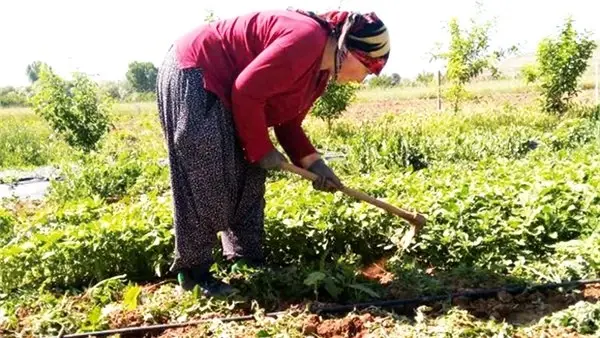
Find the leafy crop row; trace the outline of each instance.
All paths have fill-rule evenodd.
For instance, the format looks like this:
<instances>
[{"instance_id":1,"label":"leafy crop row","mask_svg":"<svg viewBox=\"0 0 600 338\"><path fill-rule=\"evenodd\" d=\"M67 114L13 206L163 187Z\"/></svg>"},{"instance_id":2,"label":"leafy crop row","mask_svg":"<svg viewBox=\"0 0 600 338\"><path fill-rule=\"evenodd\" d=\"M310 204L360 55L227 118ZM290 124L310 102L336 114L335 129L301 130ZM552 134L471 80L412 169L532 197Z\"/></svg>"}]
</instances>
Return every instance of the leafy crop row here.
<instances>
[{"instance_id":1,"label":"leafy crop row","mask_svg":"<svg viewBox=\"0 0 600 338\"><path fill-rule=\"evenodd\" d=\"M429 216L429 223L410 253L424 264L431 264L444 269L466 264L501 272L524 260L539 259L552 251L551 245L591 234L597 228L600 215L600 180L595 173L600 172L599 146L596 142L575 151L539 152L522 159L498 159L474 163L452 163L425 171L379 172L359 177L346 177L346 184L363 190L396 205L420 210ZM67 209L55 216L37 218L42 224L21 226L31 232L15 238L0 250L3 267L0 273L0 288L5 289L36 285L43 282L61 286L86 284L123 272L132 278L150 278L159 267L163 269L170 259L173 243L170 213L170 199L169 194L152 189L143 194L136 193L104 208L101 215L90 201L89 217L71 218ZM395 241L407 227L400 219L364 203L352 200L340 194L332 195L313 191L309 184L293 176L269 183L266 214L267 248L270 260L275 264L303 263L352 253L363 258L372 258L394 248ZM87 169L96 172L101 165ZM78 204L67 204L76 209Z\"/></svg>"},{"instance_id":2,"label":"leafy crop row","mask_svg":"<svg viewBox=\"0 0 600 338\"><path fill-rule=\"evenodd\" d=\"M318 142L319 147L325 150L344 153L347 157L337 167L347 173L365 173L382 169L399 169L403 168L422 169L438 163L484 160L488 158L521 158L533 150L544 147L554 150L575 148L595 138L600 131L600 107L573 110L573 116L568 119L559 119L543 114L510 108L493 111L470 113L443 114L425 117L415 114L385 116L381 119L359 125L341 123L330 133L324 133L322 129L317 128L311 133Z\"/></svg>"},{"instance_id":3,"label":"leafy crop row","mask_svg":"<svg viewBox=\"0 0 600 338\"><path fill-rule=\"evenodd\" d=\"M317 192L303 179L283 173L269 177L266 200L266 252L273 267L285 265L286 269L264 270L250 276L244 275L234 284L261 306L275 308L282 302L314 297L323 300L366 300L384 294L379 288L360 279L355 272L361 262L392 253L392 267L404 288L421 293L436 293L448 288L453 276L467 275L475 286L487 277L556 281L566 278L593 278L600 272L597 246L600 217L600 112L597 108L575 111L563 118L509 109L486 113L466 113L422 117L418 115L387 117L378 125L337 124L330 132L316 124L308 124L321 149L343 151L348 157L333 164L347 185L401 207L419 210L427 215L430 221L407 252L397 251L396 243L408 226L400 218L343 195ZM221 305L211 302L194 304L191 298L184 298L185 304L176 304L169 285L165 290L170 295L149 295L137 285L89 289L84 296L64 302L61 297L46 292L57 288L71 290L121 275L132 281L145 281L165 274L173 255L172 212L167 168L160 160L166 154L158 144L157 120L143 116L122 122L134 125L113 130L102 142L98 151L62 165L62 179L53 182L49 197L43 204L17 207L8 202L0 210L0 329L3 319L17 326L19 313L31 311L41 317L33 331L54 334L64 325L73 328L106 328L110 317L106 317L114 300L131 309L141 305L148 321L179 320L181 316L203 313ZM582 312L560 321L583 331L593 331ZM37 294L39 301L17 298L24 294ZM425 165L415 171L414 157ZM89 311L79 302L88 296ZM492 332L481 326L477 332ZM422 272L429 268L436 274Z\"/></svg>"},{"instance_id":4,"label":"leafy crop row","mask_svg":"<svg viewBox=\"0 0 600 338\"><path fill-rule=\"evenodd\" d=\"M508 266L522 257L538 257L547 254L547 245L589 234L597 227L600 214L600 181L594 173L600 171L600 158L596 155L597 146L591 146L575 152L540 153L524 159L508 160L499 159L474 164L464 163L452 164L421 172L380 172L346 180L348 185L359 188L396 205L417 209L429 215L429 222L414 248L415 256L430 264L447 267L462 264L474 264L491 269ZM319 255L327 251L341 253L345 250L369 257L383 252L385 246L392 245L396 231L403 231L407 228L400 219L375 208L339 195L332 196L313 193L303 183L277 182L271 190L267 212L268 220L269 247L274 259L289 262L312 255Z\"/></svg>"}]
</instances>

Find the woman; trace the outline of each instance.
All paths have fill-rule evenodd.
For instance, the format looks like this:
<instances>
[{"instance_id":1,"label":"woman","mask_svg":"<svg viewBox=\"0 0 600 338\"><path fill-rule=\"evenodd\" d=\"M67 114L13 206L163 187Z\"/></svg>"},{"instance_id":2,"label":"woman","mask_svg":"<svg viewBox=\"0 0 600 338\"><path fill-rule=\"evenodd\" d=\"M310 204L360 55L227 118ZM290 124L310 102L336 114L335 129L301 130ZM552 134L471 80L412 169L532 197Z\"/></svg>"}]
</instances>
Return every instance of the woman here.
<instances>
[{"instance_id":1,"label":"woman","mask_svg":"<svg viewBox=\"0 0 600 338\"><path fill-rule=\"evenodd\" d=\"M223 253L229 260L244 259L257 265L263 262L264 214L264 201L266 170L276 170L287 159L273 146L267 129L273 126L277 140L293 163L316 173L321 179L314 183L315 189L331 192L343 184L320 157L301 127L302 122L314 102L324 91L329 80L341 82L363 81L367 74L380 74L389 56L389 40L386 28L374 13L364 14L332 11L320 16L310 12L288 10L260 12L203 25L185 35L171 47L159 72L157 83L158 109L168 150L174 208L175 258L170 270L177 273L180 285L188 291L198 285L205 296L230 293L231 288L211 275L209 269L213 262L212 255L218 232L222 232Z\"/></svg>"}]
</instances>

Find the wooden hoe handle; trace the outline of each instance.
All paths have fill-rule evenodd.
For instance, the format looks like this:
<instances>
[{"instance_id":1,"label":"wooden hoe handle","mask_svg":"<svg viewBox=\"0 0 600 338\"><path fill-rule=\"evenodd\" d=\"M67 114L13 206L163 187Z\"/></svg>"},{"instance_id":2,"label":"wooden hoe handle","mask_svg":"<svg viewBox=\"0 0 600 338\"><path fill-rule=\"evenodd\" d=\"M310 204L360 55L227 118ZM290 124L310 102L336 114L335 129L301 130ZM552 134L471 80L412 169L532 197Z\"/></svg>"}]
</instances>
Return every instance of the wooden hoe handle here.
<instances>
[{"instance_id":1,"label":"wooden hoe handle","mask_svg":"<svg viewBox=\"0 0 600 338\"><path fill-rule=\"evenodd\" d=\"M344 186L339 190L348 195L366 202L385 210L390 213L401 217L417 228L422 228L426 222L426 218L421 214L417 212L410 212L403 209L399 208L377 199L362 192ZM288 162L284 162L282 165L282 169L289 172L297 174L308 180L313 181L318 179L319 176L305 169L296 166Z\"/></svg>"}]
</instances>

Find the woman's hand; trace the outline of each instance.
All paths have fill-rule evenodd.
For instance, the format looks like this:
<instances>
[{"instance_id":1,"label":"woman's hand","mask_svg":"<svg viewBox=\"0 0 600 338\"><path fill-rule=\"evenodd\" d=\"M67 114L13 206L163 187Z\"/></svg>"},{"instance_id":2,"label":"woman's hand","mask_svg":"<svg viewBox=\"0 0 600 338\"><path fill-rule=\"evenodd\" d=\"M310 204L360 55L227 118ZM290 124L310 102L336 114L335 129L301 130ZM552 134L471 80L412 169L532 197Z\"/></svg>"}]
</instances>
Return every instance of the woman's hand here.
<instances>
[{"instance_id":1,"label":"woman's hand","mask_svg":"<svg viewBox=\"0 0 600 338\"><path fill-rule=\"evenodd\" d=\"M323 159L317 154L311 154L301 160L301 163L305 168L319 176L319 179L313 182L313 188L321 191L332 192L338 189L342 188L342 184L340 180L329 166L327 166Z\"/></svg>"},{"instance_id":2,"label":"woman's hand","mask_svg":"<svg viewBox=\"0 0 600 338\"><path fill-rule=\"evenodd\" d=\"M258 165L262 168L267 170L280 169L283 162L287 162L287 160L283 154L276 149L274 149L268 153L260 160L259 159Z\"/></svg>"}]
</instances>

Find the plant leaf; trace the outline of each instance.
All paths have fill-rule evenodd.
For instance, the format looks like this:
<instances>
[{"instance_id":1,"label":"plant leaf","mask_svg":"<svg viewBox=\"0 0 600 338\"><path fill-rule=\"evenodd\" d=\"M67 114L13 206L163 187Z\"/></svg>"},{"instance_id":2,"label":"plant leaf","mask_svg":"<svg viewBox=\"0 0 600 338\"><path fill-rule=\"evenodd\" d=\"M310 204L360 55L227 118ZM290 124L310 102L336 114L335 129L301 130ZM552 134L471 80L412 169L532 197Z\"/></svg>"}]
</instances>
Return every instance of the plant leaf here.
<instances>
[{"instance_id":1,"label":"plant leaf","mask_svg":"<svg viewBox=\"0 0 600 338\"><path fill-rule=\"evenodd\" d=\"M315 271L308 275L306 279L304 280L304 284L308 286L315 286L317 285L326 278L325 274L319 271Z\"/></svg>"},{"instance_id":2,"label":"plant leaf","mask_svg":"<svg viewBox=\"0 0 600 338\"><path fill-rule=\"evenodd\" d=\"M124 292L124 298L123 302L126 307L126 309L131 310L137 309L136 308L138 304L138 299L140 294L142 290L140 286L135 285L133 286L128 286Z\"/></svg>"},{"instance_id":3,"label":"plant leaf","mask_svg":"<svg viewBox=\"0 0 600 338\"><path fill-rule=\"evenodd\" d=\"M361 291L368 294L369 295L376 298L380 298L380 295L373 290L367 286L363 284L349 284L348 287Z\"/></svg>"}]
</instances>

